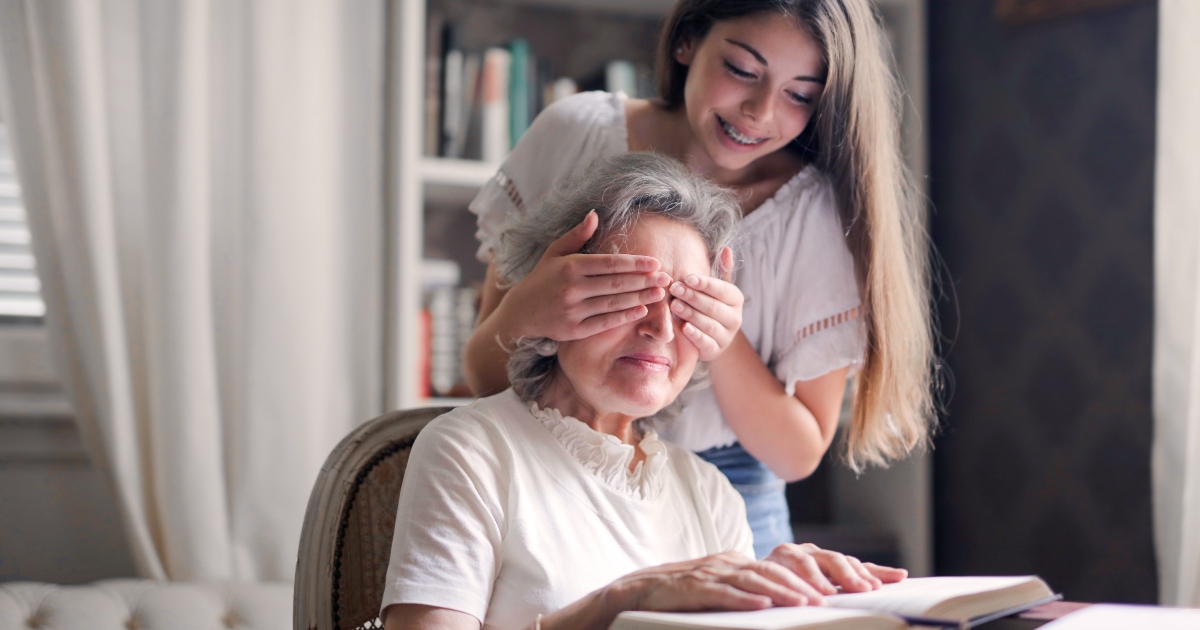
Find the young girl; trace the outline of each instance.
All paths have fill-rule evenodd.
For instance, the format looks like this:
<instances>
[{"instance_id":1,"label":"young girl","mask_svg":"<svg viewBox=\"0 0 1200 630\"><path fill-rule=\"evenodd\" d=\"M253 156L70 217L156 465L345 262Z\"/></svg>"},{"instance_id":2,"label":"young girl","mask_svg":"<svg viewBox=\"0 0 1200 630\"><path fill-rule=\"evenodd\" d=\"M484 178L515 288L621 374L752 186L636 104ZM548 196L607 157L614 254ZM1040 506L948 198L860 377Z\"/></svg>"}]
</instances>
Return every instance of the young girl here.
<instances>
[{"instance_id":1,"label":"young girl","mask_svg":"<svg viewBox=\"0 0 1200 630\"><path fill-rule=\"evenodd\" d=\"M667 278L653 258L578 253L597 227L592 217L555 243L525 280L502 288L491 265L483 292L480 319L464 354L469 384L480 395L507 389L507 346L518 337L581 338L647 315L647 305L669 297L679 333L697 346L710 367L712 386L690 396L680 417L661 430L662 437L691 449L721 469L743 496L759 557L791 537L783 480L803 479L815 470L834 437L848 376L857 373L853 420L847 430L846 455L851 466L888 463L927 441L931 422L932 351L924 210L911 190L899 150L899 99L880 28L867 0L681 0L665 23L658 51L659 100L649 102L601 92L579 94L546 108L471 205L478 217L479 259L490 262L506 216L530 211L557 183L583 171L598 158L629 151L653 151L676 157L690 169L738 192L743 216L734 278Z\"/></svg>"}]
</instances>

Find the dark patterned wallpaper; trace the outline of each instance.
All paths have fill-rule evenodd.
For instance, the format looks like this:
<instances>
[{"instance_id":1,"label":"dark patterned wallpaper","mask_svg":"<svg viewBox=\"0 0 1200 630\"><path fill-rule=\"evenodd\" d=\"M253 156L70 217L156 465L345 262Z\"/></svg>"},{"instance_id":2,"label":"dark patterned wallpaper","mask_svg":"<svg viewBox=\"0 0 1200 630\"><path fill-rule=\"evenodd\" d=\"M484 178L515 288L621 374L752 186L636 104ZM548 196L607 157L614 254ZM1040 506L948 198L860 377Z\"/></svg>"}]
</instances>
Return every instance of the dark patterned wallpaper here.
<instances>
[{"instance_id":1,"label":"dark patterned wallpaper","mask_svg":"<svg viewBox=\"0 0 1200 630\"><path fill-rule=\"evenodd\" d=\"M929 0L931 197L936 210L931 229L958 297L958 309L943 307L944 334L954 339L947 360L955 378L935 457L936 571L946 574L1038 573L1073 600L1153 602L1157 592L1150 499L1152 288L1152 216L1157 10L1153 1L1015 29L1002 26L991 15L993 0Z\"/></svg>"}]
</instances>

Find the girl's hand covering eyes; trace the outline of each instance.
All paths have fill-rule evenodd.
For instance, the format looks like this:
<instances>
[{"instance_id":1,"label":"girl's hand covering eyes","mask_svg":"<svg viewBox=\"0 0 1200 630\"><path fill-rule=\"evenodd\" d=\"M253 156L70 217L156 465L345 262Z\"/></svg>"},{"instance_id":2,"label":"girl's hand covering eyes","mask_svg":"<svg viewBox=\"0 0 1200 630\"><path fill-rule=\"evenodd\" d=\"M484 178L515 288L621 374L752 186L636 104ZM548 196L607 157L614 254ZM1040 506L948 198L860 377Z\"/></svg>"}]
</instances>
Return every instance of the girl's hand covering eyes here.
<instances>
[{"instance_id":1,"label":"girl's hand covering eyes","mask_svg":"<svg viewBox=\"0 0 1200 630\"><path fill-rule=\"evenodd\" d=\"M621 254L578 254L598 227L598 218L593 210L573 229L552 243L529 275L511 288L505 297L516 336L547 337L559 341L581 339L644 317L648 312L646 305L664 299L670 277L658 271L660 262L652 257Z\"/></svg>"},{"instance_id":2,"label":"girl's hand covering eyes","mask_svg":"<svg viewBox=\"0 0 1200 630\"><path fill-rule=\"evenodd\" d=\"M675 281L670 286L672 313L685 322L682 328L684 334L700 351L700 361L712 361L729 347L741 326L744 297L741 291L731 282L732 252L727 246L721 253L722 266L725 271L722 279L689 275L681 281Z\"/></svg>"}]
</instances>

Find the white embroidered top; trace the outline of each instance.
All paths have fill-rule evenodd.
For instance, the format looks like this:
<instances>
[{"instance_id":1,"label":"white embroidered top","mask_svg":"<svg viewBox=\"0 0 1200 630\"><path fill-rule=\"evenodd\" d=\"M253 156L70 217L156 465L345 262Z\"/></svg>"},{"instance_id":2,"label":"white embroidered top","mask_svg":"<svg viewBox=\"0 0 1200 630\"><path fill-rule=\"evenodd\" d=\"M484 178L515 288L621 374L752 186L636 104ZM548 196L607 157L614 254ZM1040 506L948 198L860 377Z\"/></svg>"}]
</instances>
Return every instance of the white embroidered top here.
<instances>
[{"instance_id":1,"label":"white embroidered top","mask_svg":"<svg viewBox=\"0 0 1200 630\"><path fill-rule=\"evenodd\" d=\"M735 282L745 295L742 332L791 395L797 381L809 380L846 366L857 369L865 353L866 337L859 314L861 303L851 257L837 213L831 185L812 165L802 170L743 220L741 237L735 252ZM628 151L623 95L589 91L558 101L540 114L469 208L478 216L479 260L489 263L507 217L516 212L536 211L537 205L556 184L581 174L595 160ZM738 439L726 423L711 388L692 393L678 419L660 427L662 438L697 452L734 443Z\"/></svg>"},{"instance_id":2,"label":"white embroidered top","mask_svg":"<svg viewBox=\"0 0 1200 630\"><path fill-rule=\"evenodd\" d=\"M474 615L487 628L527 628L537 615L555 611L635 570L733 550L753 558L752 539L742 498L716 468L681 447L664 443L649 431L639 443L647 458L631 471L635 448L554 410L527 405L510 390L439 417L423 430L413 448L401 492L381 612L393 603L415 603L451 609Z\"/></svg>"}]
</instances>

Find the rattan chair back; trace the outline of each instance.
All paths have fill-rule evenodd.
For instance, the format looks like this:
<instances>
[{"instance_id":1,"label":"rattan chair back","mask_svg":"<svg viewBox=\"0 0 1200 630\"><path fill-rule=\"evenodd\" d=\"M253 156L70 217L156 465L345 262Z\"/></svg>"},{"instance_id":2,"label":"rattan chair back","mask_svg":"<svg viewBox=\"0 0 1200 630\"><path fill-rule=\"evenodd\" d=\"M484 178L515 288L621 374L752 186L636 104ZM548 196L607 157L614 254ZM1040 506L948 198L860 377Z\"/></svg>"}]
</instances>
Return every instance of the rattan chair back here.
<instances>
[{"instance_id":1,"label":"rattan chair back","mask_svg":"<svg viewBox=\"0 0 1200 630\"><path fill-rule=\"evenodd\" d=\"M294 630L357 630L383 627L378 617L389 559L391 540L397 516L398 498L412 446L420 430L434 418L447 412L452 408L440 407L391 412L367 422L342 440L330 455L321 470L309 500L301 534L294 591Z\"/></svg>"}]
</instances>

